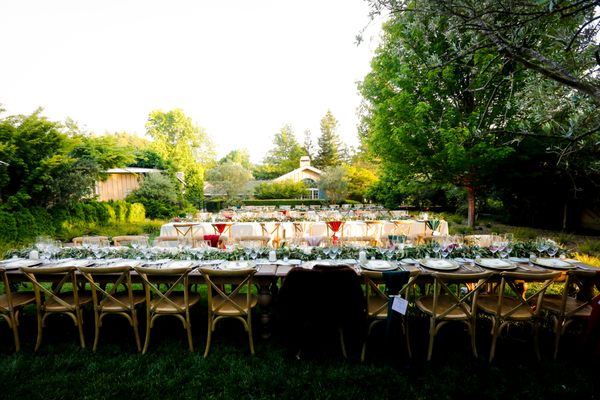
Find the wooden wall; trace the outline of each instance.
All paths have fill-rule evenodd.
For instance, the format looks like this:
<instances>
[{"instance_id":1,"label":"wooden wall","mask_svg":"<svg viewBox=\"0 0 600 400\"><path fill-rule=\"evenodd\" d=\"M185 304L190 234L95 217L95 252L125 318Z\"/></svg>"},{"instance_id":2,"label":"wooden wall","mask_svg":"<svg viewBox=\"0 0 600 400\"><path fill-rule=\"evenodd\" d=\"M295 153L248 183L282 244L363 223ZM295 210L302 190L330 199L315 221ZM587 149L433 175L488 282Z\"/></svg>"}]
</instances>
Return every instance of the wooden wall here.
<instances>
[{"instance_id":1,"label":"wooden wall","mask_svg":"<svg viewBox=\"0 0 600 400\"><path fill-rule=\"evenodd\" d=\"M131 173L114 173L109 175L109 178L105 181L99 182L97 183L96 192L100 201L117 200L123 200L134 190L140 186L138 175Z\"/></svg>"}]
</instances>

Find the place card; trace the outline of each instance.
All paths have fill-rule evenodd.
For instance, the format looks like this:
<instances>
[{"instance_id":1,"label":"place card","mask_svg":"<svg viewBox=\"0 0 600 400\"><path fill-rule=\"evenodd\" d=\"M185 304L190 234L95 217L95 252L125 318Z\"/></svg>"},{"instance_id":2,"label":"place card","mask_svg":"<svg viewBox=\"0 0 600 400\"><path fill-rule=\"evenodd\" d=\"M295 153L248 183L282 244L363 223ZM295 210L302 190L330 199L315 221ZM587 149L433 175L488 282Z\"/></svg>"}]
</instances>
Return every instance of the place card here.
<instances>
[{"instance_id":1,"label":"place card","mask_svg":"<svg viewBox=\"0 0 600 400\"><path fill-rule=\"evenodd\" d=\"M392 310L397 312L401 314L401 315L405 315L407 310L408 305L408 301L400 296L396 296L391 296L393 297Z\"/></svg>"}]
</instances>

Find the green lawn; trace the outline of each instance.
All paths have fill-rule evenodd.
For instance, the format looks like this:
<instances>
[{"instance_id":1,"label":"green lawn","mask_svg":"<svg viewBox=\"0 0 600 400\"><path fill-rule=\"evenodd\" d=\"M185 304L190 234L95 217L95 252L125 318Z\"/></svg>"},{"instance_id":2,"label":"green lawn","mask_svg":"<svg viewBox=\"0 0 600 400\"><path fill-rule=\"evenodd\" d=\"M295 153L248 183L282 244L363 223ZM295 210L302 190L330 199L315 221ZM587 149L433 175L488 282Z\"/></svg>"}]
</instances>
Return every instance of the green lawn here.
<instances>
[{"instance_id":1,"label":"green lawn","mask_svg":"<svg viewBox=\"0 0 600 400\"><path fill-rule=\"evenodd\" d=\"M255 317L256 356L250 357L245 332L237 321L226 321L218 328L208 359L202 357L206 334L206 312L203 303L193 311L195 353L188 353L182 324L174 318L159 319L153 331L148 355L136 353L132 332L126 321L115 317L106 320L97 354L92 353L93 321L90 310L86 312L86 337L89 349L79 349L75 328L69 319L58 317L49 319L40 351L33 353L36 327L34 309L29 308L20 325L22 350L18 355L12 354L12 337L5 323L0 326L0 392L2 398L145 398L149 399L188 398L220 398L375 399L429 399L480 398L491 399L510 398L517 394L523 398L598 398L597 370L591 367L593 360L586 360L579 351L577 336L569 333L562 342L560 361L551 361L552 339L549 326L545 326L541 338L543 362L536 361L528 329L511 328L510 337L500 341L496 361L491 365L485 360L489 349L489 323L483 319L479 325L478 339L480 359L476 360L471 356L468 336L461 325L444 327L437 338L432 362L424 362L427 343L427 320L415 314L410 321L413 359L407 359L403 338L397 337L386 343L383 329L376 330L369 346L368 361L362 364L357 360L357 348L350 360L342 360L336 335L323 335L322 342L309 345L298 360L283 344L285 339L274 324L271 339L260 339L259 319Z\"/></svg>"}]
</instances>

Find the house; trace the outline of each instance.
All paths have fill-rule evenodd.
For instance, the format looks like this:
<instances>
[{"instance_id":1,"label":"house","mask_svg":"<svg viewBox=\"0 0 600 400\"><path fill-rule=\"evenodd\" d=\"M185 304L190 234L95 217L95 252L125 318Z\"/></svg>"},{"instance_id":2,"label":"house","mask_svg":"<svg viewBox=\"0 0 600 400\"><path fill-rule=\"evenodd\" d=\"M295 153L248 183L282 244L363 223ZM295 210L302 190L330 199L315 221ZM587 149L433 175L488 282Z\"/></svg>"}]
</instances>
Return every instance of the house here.
<instances>
[{"instance_id":1,"label":"house","mask_svg":"<svg viewBox=\"0 0 600 400\"><path fill-rule=\"evenodd\" d=\"M271 182L276 182L291 181L296 182L303 181L310 192L308 198L311 199L317 199L321 198L319 193L318 182L322 174L322 171L310 165L310 159L307 155L300 158L300 167L270 181ZM204 196L213 198L226 196L225 194L219 186L205 180L204 187ZM240 195L243 197L250 197L252 196L257 185L264 182L270 182L268 181L249 181L242 189Z\"/></svg>"},{"instance_id":2,"label":"house","mask_svg":"<svg viewBox=\"0 0 600 400\"><path fill-rule=\"evenodd\" d=\"M122 200L126 198L131 192L138 188L144 175L151 173L158 173L162 172L161 170L149 168L141 168L130 167L126 168L115 168L107 170L108 177L106 180L98 182L97 181L95 191L99 201Z\"/></svg>"},{"instance_id":3,"label":"house","mask_svg":"<svg viewBox=\"0 0 600 400\"><path fill-rule=\"evenodd\" d=\"M307 155L300 158L300 167L272 180L275 182L290 181L296 182L303 181L310 192L309 199L316 199L320 198L318 186L318 183L322 174L322 171L310 165L310 159Z\"/></svg>"}]
</instances>

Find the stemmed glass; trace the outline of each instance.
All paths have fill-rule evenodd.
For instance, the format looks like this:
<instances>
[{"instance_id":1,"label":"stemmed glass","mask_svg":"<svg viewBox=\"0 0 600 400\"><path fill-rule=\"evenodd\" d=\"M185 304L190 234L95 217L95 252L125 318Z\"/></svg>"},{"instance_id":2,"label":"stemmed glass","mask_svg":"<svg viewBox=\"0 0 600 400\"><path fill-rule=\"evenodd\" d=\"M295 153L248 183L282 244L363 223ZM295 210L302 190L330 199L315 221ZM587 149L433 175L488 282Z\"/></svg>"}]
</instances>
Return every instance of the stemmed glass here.
<instances>
[{"instance_id":1,"label":"stemmed glass","mask_svg":"<svg viewBox=\"0 0 600 400\"><path fill-rule=\"evenodd\" d=\"M550 257L554 257L557 253L559 248L558 247L555 243L551 242L548 242L547 253Z\"/></svg>"},{"instance_id":2,"label":"stemmed glass","mask_svg":"<svg viewBox=\"0 0 600 400\"><path fill-rule=\"evenodd\" d=\"M435 256L435 258L439 258L440 253L442 249L442 247L440 243L436 240L435 239L432 243L432 251L434 252Z\"/></svg>"},{"instance_id":3,"label":"stemmed glass","mask_svg":"<svg viewBox=\"0 0 600 400\"><path fill-rule=\"evenodd\" d=\"M537 238L536 243L536 250L538 251L539 255L539 257L542 257L543 253L548 249L548 243L546 239L544 238Z\"/></svg>"}]
</instances>

